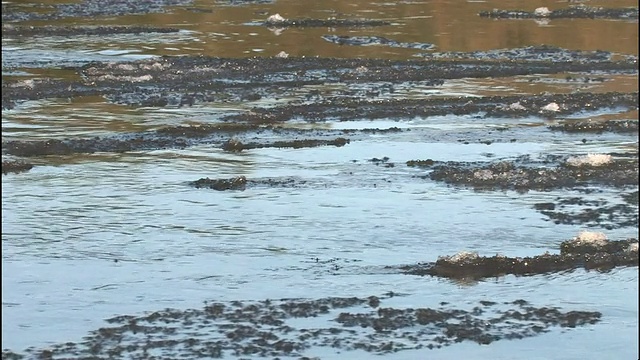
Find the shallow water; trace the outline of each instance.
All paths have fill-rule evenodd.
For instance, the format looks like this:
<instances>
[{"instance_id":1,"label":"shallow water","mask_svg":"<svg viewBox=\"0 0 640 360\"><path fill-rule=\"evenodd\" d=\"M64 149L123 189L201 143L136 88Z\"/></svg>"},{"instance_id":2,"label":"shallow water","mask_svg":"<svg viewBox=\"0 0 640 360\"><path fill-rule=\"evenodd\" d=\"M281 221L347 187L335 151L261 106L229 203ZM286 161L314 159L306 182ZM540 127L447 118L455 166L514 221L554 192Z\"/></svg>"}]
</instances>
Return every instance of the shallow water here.
<instances>
[{"instance_id":1,"label":"shallow water","mask_svg":"<svg viewBox=\"0 0 640 360\"><path fill-rule=\"evenodd\" d=\"M554 329L542 336L482 345L462 343L434 350L411 350L383 356L391 359L432 358L510 359L514 356L533 359L638 358L638 268L618 268L604 273L582 270L526 277L509 276L469 283L391 273L383 267L429 261L467 249L485 255L530 256L557 251L559 244L586 228L580 225L555 225L533 208L533 204L572 194L568 191L537 192L475 191L419 178L426 170L403 166L407 160L484 161L532 155L614 152L637 146L638 134L565 134L545 128L554 121L540 118L497 119L450 115L397 121L388 119L312 124L292 122L286 126L342 129L411 128L411 132L370 135L339 148L259 149L232 154L206 145L170 150L49 156L30 159L36 166L27 173L2 175L2 346L21 353L23 349L79 340L114 315L137 314L168 308L201 308L204 301L258 300L302 297L311 299L332 296L378 296L389 291L407 295L385 300L385 306L430 307L444 301L464 309L481 300L512 301L523 298L536 306L556 306L564 310L602 311L602 322L573 329ZM2 39L3 76L74 78L71 71L46 69L54 62L58 67L95 61L124 61L160 55L272 56L283 50L293 56L351 57L417 59L422 50L374 46L340 46L323 40L322 35L383 36L397 41L435 44L435 51L476 51L546 44L580 50L604 50L638 56L638 22L614 20L490 20L477 17L479 10L518 9L525 5L517 1L455 2L443 1L391 3L360 1L299 2L286 0L266 4L231 6L197 0L190 6L211 13L175 8L171 13L47 21L53 25L87 24L172 26L182 29L180 33L73 38ZM229 111L242 111L262 103L209 103L187 108L134 108L106 103L102 97L32 101L2 112L3 140L101 136L115 133L150 130L167 125L214 122ZM555 75L453 80L437 87L406 84L390 97L481 96L511 93L637 91L637 75L607 75L606 81L593 83L563 82ZM275 12L287 18L362 17L392 21L390 26L363 28L288 28L280 33L256 24ZM187 183L203 177L226 178L242 175L248 178L292 176L307 180L305 186L290 188L256 187L238 193L191 188ZM358 351L338 353L330 348L317 348L306 355L324 358L371 358L371 354ZM638 112L583 113L576 117L637 119ZM603 231L613 240L639 236L635 226ZM605 189L591 197L614 200L621 189ZM503 140L489 144L461 144L460 138ZM368 160L387 156L397 167L377 166ZM527 2L526 11L547 5L545 1ZM637 1L619 1L615 6L637 6ZM589 6L611 6L609 2L589 1ZM331 265L315 263L312 259L334 260ZM41 26L43 20L23 23ZM491 128L508 127L497 134Z\"/></svg>"}]
</instances>

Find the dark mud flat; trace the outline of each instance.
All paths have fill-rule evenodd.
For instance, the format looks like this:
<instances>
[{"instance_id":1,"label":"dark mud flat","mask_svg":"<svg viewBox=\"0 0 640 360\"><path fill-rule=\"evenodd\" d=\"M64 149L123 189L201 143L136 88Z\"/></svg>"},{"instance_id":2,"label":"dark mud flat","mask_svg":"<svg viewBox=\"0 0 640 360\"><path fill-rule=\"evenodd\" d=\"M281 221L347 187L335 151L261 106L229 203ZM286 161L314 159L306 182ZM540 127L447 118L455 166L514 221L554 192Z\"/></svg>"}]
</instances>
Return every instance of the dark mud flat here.
<instances>
[{"instance_id":1,"label":"dark mud flat","mask_svg":"<svg viewBox=\"0 0 640 360\"><path fill-rule=\"evenodd\" d=\"M462 252L452 256L441 257L434 263L427 263L399 267L406 274L426 276L427 275L448 278L465 278L478 279L501 276L509 274L518 275L533 275L582 268L604 271L620 266L638 266L638 239L631 239L616 241L608 241L603 233L583 232L572 240L561 243L560 248L560 254L545 254L532 257L514 258L501 255L486 257L470 252Z\"/></svg>"},{"instance_id":2,"label":"dark mud flat","mask_svg":"<svg viewBox=\"0 0 640 360\"><path fill-rule=\"evenodd\" d=\"M333 297L317 299L291 299L221 303L217 302L205 303L205 308L182 310L168 309L141 316L120 316L106 320L114 326L101 328L92 332L80 343L69 342L41 349L27 349L27 356L43 359L63 358L124 359L189 358L193 359L255 356L260 357L295 357L301 359L319 359L312 355L316 349L328 348L344 351L362 350L375 354L385 354L411 349L434 349L465 341L487 344L503 340L523 339L551 331L556 327L567 329L599 323L602 313L574 310L565 312L555 307L536 307L523 300L508 302L480 301L470 310L451 308L446 302L437 308L405 308L383 307L384 302L396 295L389 292L383 296L341 298ZM294 325L301 319L313 319L319 326L307 328ZM24 355L3 349L3 359L20 359Z\"/></svg>"},{"instance_id":3,"label":"dark mud flat","mask_svg":"<svg viewBox=\"0 0 640 360\"><path fill-rule=\"evenodd\" d=\"M582 5L563 9L551 10L547 8L539 8L532 12L519 10L496 10L480 12L480 17L515 19L519 18L532 19L540 18L559 19L563 18L568 19L588 18L593 19L638 19L638 8L607 8L583 6Z\"/></svg>"}]
</instances>

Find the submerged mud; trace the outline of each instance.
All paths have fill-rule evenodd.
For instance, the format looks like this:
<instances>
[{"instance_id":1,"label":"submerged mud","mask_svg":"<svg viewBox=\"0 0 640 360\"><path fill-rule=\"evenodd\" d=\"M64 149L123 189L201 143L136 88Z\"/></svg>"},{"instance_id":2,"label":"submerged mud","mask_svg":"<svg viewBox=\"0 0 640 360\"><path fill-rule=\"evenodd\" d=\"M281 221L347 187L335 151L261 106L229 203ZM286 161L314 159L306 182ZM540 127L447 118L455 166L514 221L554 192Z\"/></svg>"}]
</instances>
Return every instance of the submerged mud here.
<instances>
[{"instance_id":1,"label":"submerged mud","mask_svg":"<svg viewBox=\"0 0 640 360\"><path fill-rule=\"evenodd\" d=\"M179 32L181 29L168 27L164 28L157 27L135 26L17 26L5 24L2 27L2 37L9 37L60 36L68 37L75 36L105 35L124 34L159 33L172 33Z\"/></svg>"},{"instance_id":2,"label":"submerged mud","mask_svg":"<svg viewBox=\"0 0 640 360\"><path fill-rule=\"evenodd\" d=\"M599 323L602 315L598 312L574 310L565 312L555 307L536 307L521 299L509 302L481 301L470 310L453 308L443 301L438 308L404 308L384 307L384 303L396 295L390 292L382 296L339 298L266 300L262 301L205 302L204 308L183 310L167 309L140 316L123 315L106 320L113 325L92 331L81 343L68 342L40 349L31 348L26 350L26 355L43 359L61 358L126 359L186 358L263 357L295 357L301 359L320 359L313 356L315 350L327 347L342 351L360 350L379 355L413 349L432 349L467 341L483 344L531 337L561 328L567 329ZM24 355L4 349L3 359L20 358ZM316 325L312 327L299 326L301 319L312 319Z\"/></svg>"},{"instance_id":3,"label":"submerged mud","mask_svg":"<svg viewBox=\"0 0 640 360\"><path fill-rule=\"evenodd\" d=\"M495 9L491 11L484 11L479 13L480 17L497 18L505 18L509 19L520 18L536 19L545 18L552 19L567 18L571 19L580 18L587 18L594 19L598 18L613 19L638 19L638 8L612 8L592 7L581 5L562 9L551 10L547 8L539 8L532 12L519 10L501 10Z\"/></svg>"},{"instance_id":4,"label":"submerged mud","mask_svg":"<svg viewBox=\"0 0 640 360\"><path fill-rule=\"evenodd\" d=\"M321 37L326 41L340 45L362 46L381 45L392 47L407 48L425 50L429 50L435 47L433 44L400 42L379 36L357 36L325 35Z\"/></svg>"},{"instance_id":5,"label":"submerged mud","mask_svg":"<svg viewBox=\"0 0 640 360\"><path fill-rule=\"evenodd\" d=\"M50 20L74 17L87 17L118 16L166 12L168 7L175 6L183 6L191 4L193 0L148 0L144 1L132 0L84 0L75 3L45 4L32 5L28 9L18 3L4 2L2 5L2 21L20 21L43 20ZM27 9L36 11L29 12Z\"/></svg>"},{"instance_id":6,"label":"submerged mud","mask_svg":"<svg viewBox=\"0 0 640 360\"><path fill-rule=\"evenodd\" d=\"M539 45L520 48L513 48L490 50L466 52L431 52L418 55L427 59L465 59L507 61L558 62L597 62L610 61L614 59L614 54L607 51L598 50L594 51L580 50L572 50L546 45ZM637 57L629 55L624 55L616 54L631 61L637 61Z\"/></svg>"},{"instance_id":7,"label":"submerged mud","mask_svg":"<svg viewBox=\"0 0 640 360\"><path fill-rule=\"evenodd\" d=\"M399 267L403 273L412 275L431 276L450 278L466 278L477 279L507 275L533 275L581 268L588 269L607 270L620 266L638 266L638 239L631 239L616 241L608 241L604 235L599 233L587 233L589 236L578 237L572 240L563 242L560 246L561 254L551 254L547 253L532 257L516 258L499 255L487 257L470 252L462 252L452 256L439 257L435 263L423 263Z\"/></svg>"},{"instance_id":8,"label":"submerged mud","mask_svg":"<svg viewBox=\"0 0 640 360\"><path fill-rule=\"evenodd\" d=\"M581 225L589 227L597 227L607 229L626 228L624 227L637 228L639 224L638 219L638 190L635 191L619 193L618 203L612 203L615 197L609 197L606 199L586 199L582 197L573 196L556 198L554 202L534 203L533 207L555 224L574 225Z\"/></svg>"}]
</instances>

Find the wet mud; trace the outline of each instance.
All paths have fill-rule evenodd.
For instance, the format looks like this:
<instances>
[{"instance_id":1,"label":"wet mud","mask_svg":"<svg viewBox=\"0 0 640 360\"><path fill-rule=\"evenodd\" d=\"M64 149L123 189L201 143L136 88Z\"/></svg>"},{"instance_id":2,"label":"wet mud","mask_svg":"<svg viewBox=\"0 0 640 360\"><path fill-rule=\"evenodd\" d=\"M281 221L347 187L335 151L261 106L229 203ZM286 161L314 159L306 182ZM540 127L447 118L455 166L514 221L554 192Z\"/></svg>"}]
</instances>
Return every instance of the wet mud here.
<instances>
[{"instance_id":1,"label":"wet mud","mask_svg":"<svg viewBox=\"0 0 640 360\"><path fill-rule=\"evenodd\" d=\"M461 252L455 255L439 257L435 263L423 263L414 265L400 266L402 273L413 275L442 277L447 278L463 278L478 279L508 275L534 275L583 268L604 271L621 266L638 266L638 239L633 239L610 241L601 233L585 233L571 240L562 242L560 246L560 254L551 254L547 252L541 255L530 257L509 257L502 255L497 255L489 257L481 256L474 252Z\"/></svg>"},{"instance_id":2,"label":"wet mud","mask_svg":"<svg viewBox=\"0 0 640 360\"><path fill-rule=\"evenodd\" d=\"M480 17L515 19L519 18L530 19L542 19L540 18L557 19L563 18L572 19L582 18L597 19L638 19L638 8L610 8L592 7L581 5L569 7L570 8L552 10L543 7L539 8L532 12L519 10L500 10L496 9L491 11L484 11L479 13Z\"/></svg>"},{"instance_id":3,"label":"wet mud","mask_svg":"<svg viewBox=\"0 0 640 360\"><path fill-rule=\"evenodd\" d=\"M473 309L457 309L444 302L437 307L399 308L384 306L395 294L390 292L381 296L338 298L265 300L261 301L205 302L204 308L183 310L167 309L140 316L123 315L107 320L111 325L93 331L80 343L69 342L40 349L30 348L22 355L3 349L3 359L19 359L25 356L43 359L63 358L122 359L189 358L262 357L282 357L304 359L320 359L313 355L315 350L327 347L346 352L360 350L379 355L414 349L433 349L468 341L486 345L498 341L522 339L561 329L567 330L598 323L602 315L598 312L576 310L564 311L556 307L537 307L522 299L508 302L481 301L472 305ZM302 319L314 319L315 327L300 326Z\"/></svg>"},{"instance_id":4,"label":"wet mud","mask_svg":"<svg viewBox=\"0 0 640 360\"><path fill-rule=\"evenodd\" d=\"M431 141L429 129L297 129L294 125L357 120L407 120L447 115L473 115L476 119L536 117L554 122L541 128L568 133L585 133L584 137L605 133L638 134L638 119L600 121L564 119L591 113L637 111L639 92L602 92L542 93L538 95L458 96L399 98L392 95L410 87L439 88L451 80L561 74L560 81L586 84L606 82L606 75L638 75L638 57L604 51L577 51L548 46L468 52L424 52L415 60L348 59L281 56L239 59L198 56L159 57L147 61L95 62L81 66L51 63L49 67L75 72L75 79L2 77L2 107L9 111L28 101L102 96L110 103L134 107L188 107L211 103L242 104L217 118L215 124L164 127L159 129L86 138L81 137L2 141L3 154L28 158L51 155L179 149L203 144L232 153L264 148L342 147L375 134L407 133ZM80 342L68 342L42 348L27 348L22 355L3 349L2 359L34 358L147 359L167 358L280 357L316 359L314 351L326 347L345 354L356 349L379 355L414 349L435 349L466 341L481 344L517 339L598 323L602 315L598 312L534 306L524 300L497 303L494 298L472 304L472 309L460 309L443 302L439 307L406 308L389 305L398 294L390 293L360 298L285 299L205 303L203 309L167 309L139 316L123 315L107 320L110 325L91 332ZM392 173L385 181L433 181L487 191L569 190L584 194L613 189L618 195L598 200L580 196L557 196L554 200L531 205L552 224L616 229L638 226L638 152L576 156L550 155L541 161L523 157L482 162L442 162L426 158L394 163L387 157L365 159L360 170ZM385 266L384 271L409 275L475 280L508 275L535 275L578 269L605 271L618 267L638 267L638 239L610 241L601 233L584 233L560 244L559 254L546 253L533 257L484 256L468 252L439 257L436 262ZM3 22L99 17L168 12L175 6L191 6L192 0L155 0L149 1L85 0L70 4L41 4L30 9L18 3L2 3ZM261 178L202 178L185 184L194 188L221 191L241 191L252 188L329 187L337 181L376 188L370 177L359 178L347 170L330 180L288 176ZM177 28L125 26L23 26L3 24L3 37L107 35L178 32ZM497 10L478 14L483 17L545 19L578 18L638 19L638 9L608 9L579 6L555 10L541 8L533 12ZM393 24L381 19L286 19L276 14L255 25L273 29L316 27L330 28L379 27ZM436 48L433 44L396 41L388 37L323 35L321 39L339 46L382 46L428 51ZM336 274L350 261L317 259L306 270L319 270ZM3 174L29 171L34 166L23 160L3 160ZM236 0L211 2L221 6L269 4L269 0ZM209 7L185 7L192 12L213 12ZM478 139L476 129L466 133L489 146L493 140Z\"/></svg>"}]
</instances>

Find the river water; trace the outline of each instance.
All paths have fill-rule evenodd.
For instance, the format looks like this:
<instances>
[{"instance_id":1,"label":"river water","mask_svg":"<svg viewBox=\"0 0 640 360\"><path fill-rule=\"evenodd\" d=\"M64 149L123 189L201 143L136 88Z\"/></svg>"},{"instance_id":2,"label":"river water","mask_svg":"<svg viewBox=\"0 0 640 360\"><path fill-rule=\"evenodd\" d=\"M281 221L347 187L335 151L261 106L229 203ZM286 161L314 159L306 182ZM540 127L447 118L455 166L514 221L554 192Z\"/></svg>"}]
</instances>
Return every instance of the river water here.
<instances>
[{"instance_id":1,"label":"river water","mask_svg":"<svg viewBox=\"0 0 640 360\"><path fill-rule=\"evenodd\" d=\"M384 358L555 359L638 358L638 268L632 267L603 272L579 270L526 277L507 276L467 283L378 271L385 266L426 262L467 249L485 255L532 256L558 249L558 245L586 228L582 225L555 225L533 208L533 204L573 194L572 190L536 191L476 191L417 178L424 170L397 166L391 169L373 164L368 159L387 157L396 164L427 158L444 161L480 161L524 155L609 153L637 147L638 135L610 133L589 136L590 141L583 145L584 136L550 132L546 119L478 119L467 116L448 115L428 118L324 123L316 126L339 129L387 128L432 129L435 135L426 142L418 133L378 134L340 148L262 149L230 153L206 145L164 150L46 156L29 159L36 167L27 172L2 176L2 348L15 351L79 340L89 332L105 325L104 319L122 314L137 315L166 308L199 308L207 300L221 301L380 295L390 291L407 295L385 303L389 306L434 306L443 301L464 308L483 299L512 301L523 298L535 305L602 312L602 322L569 330L554 329L540 336L485 345L463 343L427 351L400 351ZM289 0L239 5L196 0L190 6L170 8L168 13L29 21L19 25L144 25L180 27L180 33L111 36L2 38L3 76L73 78L71 70L51 69L50 64L80 64L90 61L125 61L164 55L201 55L227 57L273 56L284 50L289 56L419 59L424 50L376 46L341 46L322 39L324 35L381 36L403 42L433 44L435 51L472 51L522 47L543 44L578 50L604 50L623 55L638 55L638 21L585 19L495 20L478 17L478 12L495 8L532 10L549 2L489 1L337 1L305 2ZM111 104L101 97L31 101L2 112L3 140L102 136L122 132L158 129L163 126L214 121L227 111L246 110L257 103L208 103L186 108L137 108ZM439 87L406 89L396 96L483 96L495 94L588 91L637 91L637 76L603 74L607 81L592 83L527 81L535 76L454 80ZM391 21L391 26L356 28L290 28L278 33L257 24L276 12L286 18L359 17ZM186 183L203 177L226 178L243 175L249 178L292 176L307 180L310 186L287 188L260 187L228 192L192 188ZM517 143L462 144L451 138L472 134L486 127L516 127ZM609 230L590 227L613 239L638 238L638 227L621 227ZM309 356L370 358L366 352L339 353L320 348ZM618 190L606 188L592 199L614 199ZM637 112L588 115L637 119ZM314 265L314 259L331 260L336 267ZM615 7L637 6L637 1L617 1ZM586 1L589 6L611 6L609 1ZM573 2L558 1L553 6L564 7Z\"/></svg>"}]
</instances>

